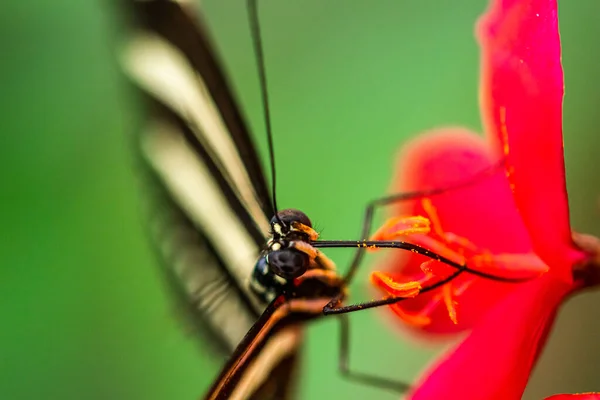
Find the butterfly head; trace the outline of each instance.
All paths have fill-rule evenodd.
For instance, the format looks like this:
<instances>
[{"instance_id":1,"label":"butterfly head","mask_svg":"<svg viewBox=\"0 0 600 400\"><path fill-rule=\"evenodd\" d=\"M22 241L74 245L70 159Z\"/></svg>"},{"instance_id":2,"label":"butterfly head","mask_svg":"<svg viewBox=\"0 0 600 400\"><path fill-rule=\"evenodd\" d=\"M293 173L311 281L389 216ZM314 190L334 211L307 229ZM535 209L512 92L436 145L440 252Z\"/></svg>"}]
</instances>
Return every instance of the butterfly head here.
<instances>
[{"instance_id":1,"label":"butterfly head","mask_svg":"<svg viewBox=\"0 0 600 400\"><path fill-rule=\"evenodd\" d=\"M305 273L310 263L309 257L305 252L301 251L294 247L293 243L298 242L308 242L315 239L319 236L312 228L312 223L306 214L299 210L295 209L287 209L279 211L270 221L272 238L268 243L268 251L266 258L270 271L276 275L287 280L296 278Z\"/></svg>"}]
</instances>

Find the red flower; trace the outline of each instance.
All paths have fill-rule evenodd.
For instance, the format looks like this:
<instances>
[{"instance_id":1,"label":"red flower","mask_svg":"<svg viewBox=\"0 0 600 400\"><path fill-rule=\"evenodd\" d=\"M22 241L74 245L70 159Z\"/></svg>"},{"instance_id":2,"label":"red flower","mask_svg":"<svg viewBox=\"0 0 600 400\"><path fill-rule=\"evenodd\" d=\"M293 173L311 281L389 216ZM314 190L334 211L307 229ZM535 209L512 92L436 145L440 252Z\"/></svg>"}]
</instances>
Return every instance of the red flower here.
<instances>
[{"instance_id":1,"label":"red flower","mask_svg":"<svg viewBox=\"0 0 600 400\"><path fill-rule=\"evenodd\" d=\"M478 179L469 184L403 206L399 211L404 215L416 215L423 219L391 219L375 236L381 240L403 236L458 261L465 261L472 268L499 276L533 278L524 283L503 283L465 273L441 288L393 305L391 309L418 332L447 333L473 328L469 336L453 351L437 362L411 395L411 399L519 399L553 322L558 306L576 289L598 283L598 261L591 258L600 246L593 238L576 236L579 247L573 243L569 221L562 143L562 114L563 76L561 64L556 0L493 0L489 9L479 22L477 34L482 50L481 106L487 141L463 129L446 129L424 135L408 146L401 157L399 189L409 191L443 187L465 181L504 157L505 169ZM423 288L454 271L440 262L425 262L421 256L411 255L393 261L390 273L373 273L373 282L389 294L400 293L404 281L419 282Z\"/></svg>"}]
</instances>

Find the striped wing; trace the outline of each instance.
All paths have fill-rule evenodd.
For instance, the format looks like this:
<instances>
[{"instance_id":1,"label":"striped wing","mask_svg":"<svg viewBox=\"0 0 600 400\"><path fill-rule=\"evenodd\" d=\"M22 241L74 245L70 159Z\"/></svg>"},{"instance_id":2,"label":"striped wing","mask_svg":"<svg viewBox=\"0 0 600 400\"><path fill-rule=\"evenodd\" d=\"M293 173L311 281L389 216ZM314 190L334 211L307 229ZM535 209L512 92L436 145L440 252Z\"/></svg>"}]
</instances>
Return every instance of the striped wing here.
<instances>
[{"instance_id":1,"label":"striped wing","mask_svg":"<svg viewBox=\"0 0 600 400\"><path fill-rule=\"evenodd\" d=\"M248 280L268 230L269 195L255 148L202 27L201 21L179 3L165 0L143 1L130 0L128 6L134 10L135 26L123 50L123 61L127 73L142 90L147 101L149 112L145 125L136 137L136 144L147 171L147 187L144 193L151 206L151 232L164 265L168 280L181 298L190 305L196 321L219 339L225 352L231 353L266 307L249 289ZM249 385L248 393L254 393L260 385L266 386L271 395L281 399L292 370L278 367L277 371L288 371L277 384L270 381L268 372L284 360L292 358L300 336L296 328L293 335L288 335L288 351L271 360ZM268 398L258 394L254 398Z\"/></svg>"}]
</instances>

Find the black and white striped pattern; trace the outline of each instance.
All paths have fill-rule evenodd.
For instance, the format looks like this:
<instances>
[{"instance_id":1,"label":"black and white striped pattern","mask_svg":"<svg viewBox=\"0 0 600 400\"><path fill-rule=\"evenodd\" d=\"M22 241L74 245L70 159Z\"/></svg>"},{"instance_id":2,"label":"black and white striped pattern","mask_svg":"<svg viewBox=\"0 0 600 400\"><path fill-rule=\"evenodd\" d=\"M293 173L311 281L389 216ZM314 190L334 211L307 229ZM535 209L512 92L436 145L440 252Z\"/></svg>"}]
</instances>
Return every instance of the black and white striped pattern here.
<instances>
[{"instance_id":1,"label":"black and white striped pattern","mask_svg":"<svg viewBox=\"0 0 600 400\"><path fill-rule=\"evenodd\" d=\"M271 213L269 196L256 150L209 44L200 21L189 12L190 5L167 0L137 1L131 0L128 6L133 7L136 24L121 52L125 71L142 90L149 106L147 122L136 138L141 157L148 168L148 186L144 191L151 206L150 229L169 278L192 306L197 318L218 336L227 351L232 352L266 307L249 288L248 281L269 229L267 215ZM291 329L282 336L285 340L279 348L287 350L261 367L260 378L246 380L247 387L256 387L269 377L265 373L296 349L300 331ZM253 391L245 388L244 393Z\"/></svg>"}]
</instances>

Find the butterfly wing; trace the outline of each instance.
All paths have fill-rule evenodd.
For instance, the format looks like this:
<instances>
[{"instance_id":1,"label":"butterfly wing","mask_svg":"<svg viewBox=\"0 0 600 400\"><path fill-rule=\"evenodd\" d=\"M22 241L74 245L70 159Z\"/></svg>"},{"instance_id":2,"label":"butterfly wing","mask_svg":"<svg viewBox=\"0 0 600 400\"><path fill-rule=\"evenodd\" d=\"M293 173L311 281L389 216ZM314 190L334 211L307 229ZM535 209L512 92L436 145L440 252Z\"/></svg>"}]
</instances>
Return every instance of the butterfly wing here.
<instances>
[{"instance_id":1,"label":"butterfly wing","mask_svg":"<svg viewBox=\"0 0 600 400\"><path fill-rule=\"evenodd\" d=\"M242 339L266 307L249 289L248 280L268 231L269 197L259 158L200 20L176 1L129 1L135 17L135 25L123 50L123 60L127 73L142 90L148 106L147 120L134 138L147 173L146 199L151 205L151 232L164 265L168 280L180 299L189 305L190 316L212 337L218 338L224 351L229 354ZM287 352L279 355L261 367L268 371L276 367L277 374L265 375L253 385L252 393L260 386L279 399L284 397L292 369L279 363L293 359L300 335L296 328ZM269 398L255 393L256 398Z\"/></svg>"}]
</instances>

